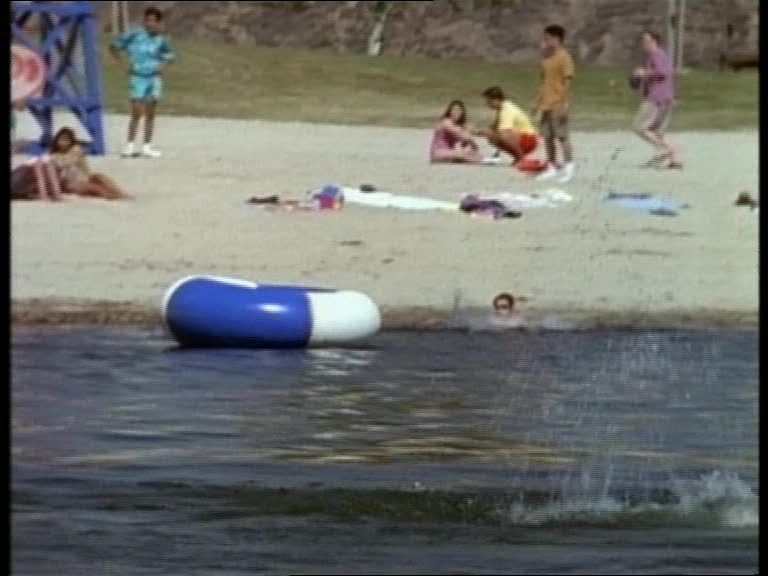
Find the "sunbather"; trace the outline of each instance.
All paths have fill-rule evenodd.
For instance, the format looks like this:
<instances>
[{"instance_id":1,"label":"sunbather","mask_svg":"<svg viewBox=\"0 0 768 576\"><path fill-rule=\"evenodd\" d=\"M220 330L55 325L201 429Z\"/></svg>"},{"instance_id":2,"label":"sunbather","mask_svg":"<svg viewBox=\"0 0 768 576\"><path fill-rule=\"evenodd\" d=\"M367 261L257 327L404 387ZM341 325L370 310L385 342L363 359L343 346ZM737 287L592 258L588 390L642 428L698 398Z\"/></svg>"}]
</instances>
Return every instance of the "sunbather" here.
<instances>
[{"instance_id":1,"label":"sunbather","mask_svg":"<svg viewBox=\"0 0 768 576\"><path fill-rule=\"evenodd\" d=\"M50 147L50 157L59 170L62 192L82 196L102 198L111 200L129 198L112 179L103 174L91 172L86 160L82 144L76 140L74 131L70 128L62 128L55 135Z\"/></svg>"},{"instance_id":2,"label":"sunbather","mask_svg":"<svg viewBox=\"0 0 768 576\"><path fill-rule=\"evenodd\" d=\"M476 163L480 161L477 145L474 141L470 132L465 128L466 120L466 108L462 100L454 100L448 106L434 130L430 148L430 162L435 163Z\"/></svg>"}]
</instances>

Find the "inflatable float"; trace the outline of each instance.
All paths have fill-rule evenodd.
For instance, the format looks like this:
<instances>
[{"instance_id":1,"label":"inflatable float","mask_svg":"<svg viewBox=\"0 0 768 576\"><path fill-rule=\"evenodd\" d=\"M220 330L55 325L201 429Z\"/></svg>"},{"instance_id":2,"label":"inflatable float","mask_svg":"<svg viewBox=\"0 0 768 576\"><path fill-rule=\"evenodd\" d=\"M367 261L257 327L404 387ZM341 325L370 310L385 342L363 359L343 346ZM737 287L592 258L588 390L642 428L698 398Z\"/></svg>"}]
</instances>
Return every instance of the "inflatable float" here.
<instances>
[{"instance_id":1,"label":"inflatable float","mask_svg":"<svg viewBox=\"0 0 768 576\"><path fill-rule=\"evenodd\" d=\"M169 288L163 299L162 314L164 323L177 342L185 347L289 348L346 343L364 338L378 332L381 323L379 309L370 298L360 292L301 286L260 284L236 279L213 276L189 276L178 281Z\"/></svg>"}]
</instances>

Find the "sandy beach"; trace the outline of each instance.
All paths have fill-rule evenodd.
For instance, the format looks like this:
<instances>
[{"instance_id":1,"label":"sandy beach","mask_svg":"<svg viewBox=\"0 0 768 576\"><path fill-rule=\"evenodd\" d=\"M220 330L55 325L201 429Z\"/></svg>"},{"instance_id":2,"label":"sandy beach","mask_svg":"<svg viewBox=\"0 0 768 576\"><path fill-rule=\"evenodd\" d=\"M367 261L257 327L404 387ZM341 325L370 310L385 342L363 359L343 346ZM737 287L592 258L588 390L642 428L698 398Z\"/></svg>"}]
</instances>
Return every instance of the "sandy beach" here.
<instances>
[{"instance_id":1,"label":"sandy beach","mask_svg":"<svg viewBox=\"0 0 768 576\"><path fill-rule=\"evenodd\" d=\"M462 294L462 306L484 308L500 290L522 297L521 311L532 318L553 314L581 325L672 327L689 325L752 326L758 321L758 214L732 204L740 190L758 197L758 141L756 132L672 134L683 150L684 171L660 171L638 167L649 155L648 147L629 132L574 134L577 176L566 185L537 183L508 167L432 166L425 161L430 131L419 130L168 117L160 118L155 145L166 154L160 160L118 158L128 117L117 115L105 118L110 155L91 159L92 169L112 175L136 199L124 202L70 199L62 203L16 202L12 204L12 301L14 322L156 322L163 293L174 281L189 274L214 274L258 281L312 284L360 290L370 295L382 308L386 326L435 326L451 310L457 290ZM390 192L456 201L466 192L541 192L556 185L574 197L566 206L525 210L521 218L492 221L447 212L415 212L347 205L339 212L271 214L245 202L250 197L276 194L284 198L302 199L306 190L326 184L356 186L364 182ZM599 202L606 191L661 194L691 205L676 216L656 216ZM20 135L30 128L29 119L20 118ZM618 147L623 148L614 162L608 160ZM595 186L602 174L608 186Z\"/></svg>"}]
</instances>

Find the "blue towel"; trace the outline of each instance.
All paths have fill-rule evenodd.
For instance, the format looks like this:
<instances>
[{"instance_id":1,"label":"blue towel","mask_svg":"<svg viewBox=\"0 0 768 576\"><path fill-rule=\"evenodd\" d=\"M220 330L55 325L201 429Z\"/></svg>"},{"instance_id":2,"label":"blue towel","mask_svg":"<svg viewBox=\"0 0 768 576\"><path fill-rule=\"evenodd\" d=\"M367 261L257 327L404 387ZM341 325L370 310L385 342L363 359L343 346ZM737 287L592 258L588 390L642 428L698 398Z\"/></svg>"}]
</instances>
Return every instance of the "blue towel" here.
<instances>
[{"instance_id":1,"label":"blue towel","mask_svg":"<svg viewBox=\"0 0 768 576\"><path fill-rule=\"evenodd\" d=\"M617 204L632 209L644 211L656 215L664 215L675 216L681 208L687 206L675 200L669 198L647 194L615 193L610 193L602 199L603 202Z\"/></svg>"}]
</instances>

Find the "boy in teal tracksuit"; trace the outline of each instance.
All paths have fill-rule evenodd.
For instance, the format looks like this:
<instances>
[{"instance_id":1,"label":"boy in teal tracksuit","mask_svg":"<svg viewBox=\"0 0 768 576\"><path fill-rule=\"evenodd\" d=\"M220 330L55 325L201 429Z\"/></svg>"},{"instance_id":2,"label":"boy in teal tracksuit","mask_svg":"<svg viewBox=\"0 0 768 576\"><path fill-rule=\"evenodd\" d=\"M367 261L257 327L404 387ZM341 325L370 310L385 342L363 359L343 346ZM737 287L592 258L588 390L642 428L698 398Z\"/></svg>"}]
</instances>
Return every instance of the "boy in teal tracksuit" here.
<instances>
[{"instance_id":1,"label":"boy in teal tracksuit","mask_svg":"<svg viewBox=\"0 0 768 576\"><path fill-rule=\"evenodd\" d=\"M153 158L158 158L162 154L151 146L157 102L162 95L162 70L165 64L175 58L175 53L171 47L166 36L162 34L163 26L163 13L157 8L151 7L144 10L143 25L121 34L114 39L110 46L110 51L118 62L124 64L119 54L122 50L128 57L127 70L129 74L131 106L131 115L128 133L128 140L122 154L125 157L143 156ZM138 152L134 143L139 122L144 117L144 144Z\"/></svg>"}]
</instances>

